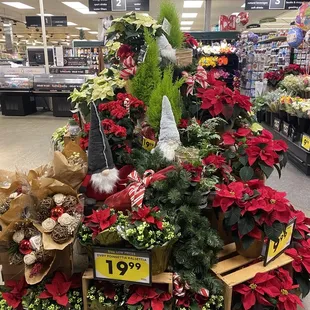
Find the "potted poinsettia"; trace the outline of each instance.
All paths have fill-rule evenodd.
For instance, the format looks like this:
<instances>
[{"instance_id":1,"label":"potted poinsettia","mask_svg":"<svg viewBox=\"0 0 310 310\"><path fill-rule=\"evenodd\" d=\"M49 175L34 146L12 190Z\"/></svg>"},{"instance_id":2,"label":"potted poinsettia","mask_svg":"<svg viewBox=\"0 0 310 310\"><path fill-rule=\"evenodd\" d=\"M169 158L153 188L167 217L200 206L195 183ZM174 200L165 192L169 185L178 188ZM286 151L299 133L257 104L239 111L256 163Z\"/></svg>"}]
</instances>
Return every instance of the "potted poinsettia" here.
<instances>
[{"instance_id":1,"label":"potted poinsettia","mask_svg":"<svg viewBox=\"0 0 310 310\"><path fill-rule=\"evenodd\" d=\"M270 239L276 242L284 228L294 216L291 205L285 197L287 195L264 185L262 181L258 180L253 180L248 182L233 182L227 185L223 184L218 184L216 195L213 203L213 207L218 208L224 213L224 226L227 231L231 231L233 239L236 241L237 251L243 256L255 258L260 256L262 251L265 236Z\"/></svg>"},{"instance_id":2,"label":"potted poinsettia","mask_svg":"<svg viewBox=\"0 0 310 310\"><path fill-rule=\"evenodd\" d=\"M297 310L297 305L303 307L302 303L299 297L294 294L299 285L294 285L291 277L288 271L281 268L267 273L257 273L253 279L234 287L234 291L238 300L234 305L234 309L254 310L256 306L264 306L263 309L278 310Z\"/></svg>"},{"instance_id":3,"label":"potted poinsettia","mask_svg":"<svg viewBox=\"0 0 310 310\"><path fill-rule=\"evenodd\" d=\"M264 129L260 131L254 132L249 128L239 128L239 129L226 132L222 136L223 144L226 148L225 156L229 161L230 159L233 170L233 174L240 178L244 181L248 181L252 179L269 177L275 168L281 177L281 169L286 165L287 159L286 152L288 148L287 144L281 140L274 140L272 135L269 131Z\"/></svg>"},{"instance_id":4,"label":"potted poinsettia","mask_svg":"<svg viewBox=\"0 0 310 310\"><path fill-rule=\"evenodd\" d=\"M126 302L128 309L131 310L141 309L146 310L160 310L164 309L165 305L171 300L172 296L168 293L153 287L139 286L131 286L129 290L129 296Z\"/></svg>"},{"instance_id":5,"label":"potted poinsettia","mask_svg":"<svg viewBox=\"0 0 310 310\"><path fill-rule=\"evenodd\" d=\"M120 304L123 293L123 286L111 284L111 283L96 281L93 286L90 287L87 293L88 309L93 310L110 310L117 309Z\"/></svg>"},{"instance_id":6,"label":"potted poinsettia","mask_svg":"<svg viewBox=\"0 0 310 310\"><path fill-rule=\"evenodd\" d=\"M103 246L107 246L118 245L122 243L122 239L117 231L117 226L121 220L125 219L124 215L120 213L118 215L113 209L107 208L95 211L94 209L92 215L88 216L84 219L84 227L80 228L85 232L84 236L88 233L86 228L92 231L92 235L93 243L98 244Z\"/></svg>"},{"instance_id":7,"label":"potted poinsettia","mask_svg":"<svg viewBox=\"0 0 310 310\"><path fill-rule=\"evenodd\" d=\"M122 238L126 240L136 248L140 250L152 250L152 273L153 275L162 273L167 269L169 260L173 245L176 241L178 237L175 226L170 223L168 219L163 217L158 207L154 207L152 208L145 205L141 207L133 207L133 212L129 215L128 220L118 225L117 229Z\"/></svg>"}]
</instances>

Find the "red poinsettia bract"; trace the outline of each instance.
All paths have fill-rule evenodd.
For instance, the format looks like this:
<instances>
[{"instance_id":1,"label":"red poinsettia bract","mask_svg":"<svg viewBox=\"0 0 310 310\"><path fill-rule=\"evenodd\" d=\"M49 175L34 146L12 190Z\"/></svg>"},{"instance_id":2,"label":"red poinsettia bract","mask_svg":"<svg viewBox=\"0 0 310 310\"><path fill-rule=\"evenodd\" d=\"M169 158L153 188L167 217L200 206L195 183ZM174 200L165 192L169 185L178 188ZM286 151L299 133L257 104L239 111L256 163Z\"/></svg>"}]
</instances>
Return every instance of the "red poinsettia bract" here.
<instances>
[{"instance_id":1,"label":"red poinsettia bract","mask_svg":"<svg viewBox=\"0 0 310 310\"><path fill-rule=\"evenodd\" d=\"M303 267L305 268L308 274L310 274L310 249L309 245L310 245L307 241L303 241L295 248L291 248L286 250L285 253L293 258L295 260L291 263L294 269L297 273L301 273L303 271Z\"/></svg>"},{"instance_id":2,"label":"red poinsettia bract","mask_svg":"<svg viewBox=\"0 0 310 310\"><path fill-rule=\"evenodd\" d=\"M117 220L117 215L111 213L111 209L107 208L103 210L102 210L93 211L92 215L86 217L84 221L86 226L90 228L93 232L93 237L95 237L101 232L111 227Z\"/></svg>"},{"instance_id":3,"label":"red poinsettia bract","mask_svg":"<svg viewBox=\"0 0 310 310\"><path fill-rule=\"evenodd\" d=\"M46 284L45 287L46 291L42 292L39 296L40 299L47 299L52 298L55 302L56 300L57 304L65 307L68 305L69 300L67 294L70 289L71 285L71 282L67 281L66 276L60 272L56 272L56 273L50 284Z\"/></svg>"},{"instance_id":4,"label":"red poinsettia bract","mask_svg":"<svg viewBox=\"0 0 310 310\"><path fill-rule=\"evenodd\" d=\"M185 164L184 162L182 165L184 169L190 173L191 173L192 178L191 179L192 182L199 183L201 180L203 169L203 167L201 166L194 166L193 164L189 163Z\"/></svg>"},{"instance_id":5,"label":"red poinsettia bract","mask_svg":"<svg viewBox=\"0 0 310 310\"><path fill-rule=\"evenodd\" d=\"M158 229L162 230L163 229L163 225L162 220L157 218L156 215L156 214L159 210L159 208L157 207L152 208L152 209L146 206L142 206L142 207L137 209L137 211L133 211L132 214L131 218L133 222L138 221L146 222L147 223L156 225Z\"/></svg>"},{"instance_id":6,"label":"red poinsettia bract","mask_svg":"<svg viewBox=\"0 0 310 310\"><path fill-rule=\"evenodd\" d=\"M160 310L164 309L164 302L168 301L172 298L170 294L165 292L159 293L157 292L155 288L149 287L140 286L135 289L134 293L130 296L127 302L128 305L135 305L140 304L143 306L143 310L147 310L151 309L156 310Z\"/></svg>"},{"instance_id":7,"label":"red poinsettia bract","mask_svg":"<svg viewBox=\"0 0 310 310\"><path fill-rule=\"evenodd\" d=\"M10 290L11 288L10 292L6 292L2 293L2 296L8 305L14 309L19 309L20 306L21 308L22 299L27 293L27 286L28 286L24 277L18 281L6 281L5 284Z\"/></svg>"}]
</instances>

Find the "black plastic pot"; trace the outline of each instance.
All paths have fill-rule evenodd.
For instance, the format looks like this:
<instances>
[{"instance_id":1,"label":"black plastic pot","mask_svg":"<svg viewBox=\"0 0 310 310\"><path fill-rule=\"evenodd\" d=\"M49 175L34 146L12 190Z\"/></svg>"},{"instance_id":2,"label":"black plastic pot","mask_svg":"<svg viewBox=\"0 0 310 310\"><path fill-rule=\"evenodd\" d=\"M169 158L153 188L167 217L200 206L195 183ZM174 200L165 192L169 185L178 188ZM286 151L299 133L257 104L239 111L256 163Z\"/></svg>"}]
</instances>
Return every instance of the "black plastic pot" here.
<instances>
[{"instance_id":1,"label":"black plastic pot","mask_svg":"<svg viewBox=\"0 0 310 310\"><path fill-rule=\"evenodd\" d=\"M261 110L263 111L258 111L257 114L257 121L260 122L266 121L265 120L265 111Z\"/></svg>"},{"instance_id":2,"label":"black plastic pot","mask_svg":"<svg viewBox=\"0 0 310 310\"><path fill-rule=\"evenodd\" d=\"M287 122L287 112L282 110L280 110L279 113L279 118L283 121Z\"/></svg>"},{"instance_id":3,"label":"black plastic pot","mask_svg":"<svg viewBox=\"0 0 310 310\"><path fill-rule=\"evenodd\" d=\"M289 114L287 114L287 119L288 123L296 128L298 127L298 120L297 116Z\"/></svg>"},{"instance_id":4,"label":"black plastic pot","mask_svg":"<svg viewBox=\"0 0 310 310\"><path fill-rule=\"evenodd\" d=\"M309 119L305 118L298 118L298 124L297 131L300 133L307 133L307 132L309 128L310 122L309 124Z\"/></svg>"},{"instance_id":5,"label":"black plastic pot","mask_svg":"<svg viewBox=\"0 0 310 310\"><path fill-rule=\"evenodd\" d=\"M271 112L270 111L266 111L265 116L265 123L268 125L272 125L271 120Z\"/></svg>"}]
</instances>

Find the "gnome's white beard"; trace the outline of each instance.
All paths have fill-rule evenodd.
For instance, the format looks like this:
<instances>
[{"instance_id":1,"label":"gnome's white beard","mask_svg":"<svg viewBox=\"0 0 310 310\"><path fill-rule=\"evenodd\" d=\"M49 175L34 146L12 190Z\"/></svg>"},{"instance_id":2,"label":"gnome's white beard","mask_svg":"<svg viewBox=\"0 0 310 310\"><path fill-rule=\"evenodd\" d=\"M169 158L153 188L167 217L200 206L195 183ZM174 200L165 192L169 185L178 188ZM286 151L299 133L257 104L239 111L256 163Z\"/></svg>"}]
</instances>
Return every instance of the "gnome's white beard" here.
<instances>
[{"instance_id":1,"label":"gnome's white beard","mask_svg":"<svg viewBox=\"0 0 310 310\"><path fill-rule=\"evenodd\" d=\"M168 141L166 142L162 142L158 144L156 148L160 150L163 154L164 158L170 161L173 161L175 158L175 152L178 148L180 146L180 142L176 141Z\"/></svg>"},{"instance_id":2,"label":"gnome's white beard","mask_svg":"<svg viewBox=\"0 0 310 310\"><path fill-rule=\"evenodd\" d=\"M119 179L119 171L115 168L107 171L104 171L100 173L94 174L92 175L90 183L92 184L94 190L100 194L107 193L107 194L112 193L115 186Z\"/></svg>"}]
</instances>

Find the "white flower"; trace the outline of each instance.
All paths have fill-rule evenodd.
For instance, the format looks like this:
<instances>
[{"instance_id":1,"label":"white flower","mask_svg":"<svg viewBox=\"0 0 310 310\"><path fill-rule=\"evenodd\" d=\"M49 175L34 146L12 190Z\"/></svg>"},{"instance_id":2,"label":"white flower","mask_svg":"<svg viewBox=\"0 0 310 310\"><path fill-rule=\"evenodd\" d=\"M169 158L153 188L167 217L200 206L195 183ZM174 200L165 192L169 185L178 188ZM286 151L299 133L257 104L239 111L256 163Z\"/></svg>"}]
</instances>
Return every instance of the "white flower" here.
<instances>
[{"instance_id":1,"label":"white flower","mask_svg":"<svg viewBox=\"0 0 310 310\"><path fill-rule=\"evenodd\" d=\"M31 237L29 241L30 241L32 249L36 251L36 250L40 250L40 249L42 245L42 239L41 235L38 235Z\"/></svg>"},{"instance_id":2,"label":"white flower","mask_svg":"<svg viewBox=\"0 0 310 310\"><path fill-rule=\"evenodd\" d=\"M52 232L57 223L56 222L56 221L51 218L50 218L46 219L46 220L42 222L42 227L44 231L44 232L48 233Z\"/></svg>"},{"instance_id":3,"label":"white flower","mask_svg":"<svg viewBox=\"0 0 310 310\"><path fill-rule=\"evenodd\" d=\"M36 256L34 252L31 252L31 253L24 256L24 263L29 266L30 265L34 264L36 261Z\"/></svg>"},{"instance_id":4,"label":"white flower","mask_svg":"<svg viewBox=\"0 0 310 310\"><path fill-rule=\"evenodd\" d=\"M63 213L58 219L58 223L62 226L69 226L74 223L74 217L73 217L67 213Z\"/></svg>"},{"instance_id":5,"label":"white flower","mask_svg":"<svg viewBox=\"0 0 310 310\"><path fill-rule=\"evenodd\" d=\"M12 193L9 197L10 199L14 199L18 197L16 196L20 195L16 192Z\"/></svg>"},{"instance_id":6,"label":"white flower","mask_svg":"<svg viewBox=\"0 0 310 310\"><path fill-rule=\"evenodd\" d=\"M14 242L18 244L24 239L24 231L20 230L18 231L17 231L13 234L13 238L12 236Z\"/></svg>"},{"instance_id":7,"label":"white flower","mask_svg":"<svg viewBox=\"0 0 310 310\"><path fill-rule=\"evenodd\" d=\"M63 203L66 197L65 195L61 194L55 194L53 197L53 199L55 203L57 206L61 206Z\"/></svg>"}]
</instances>

